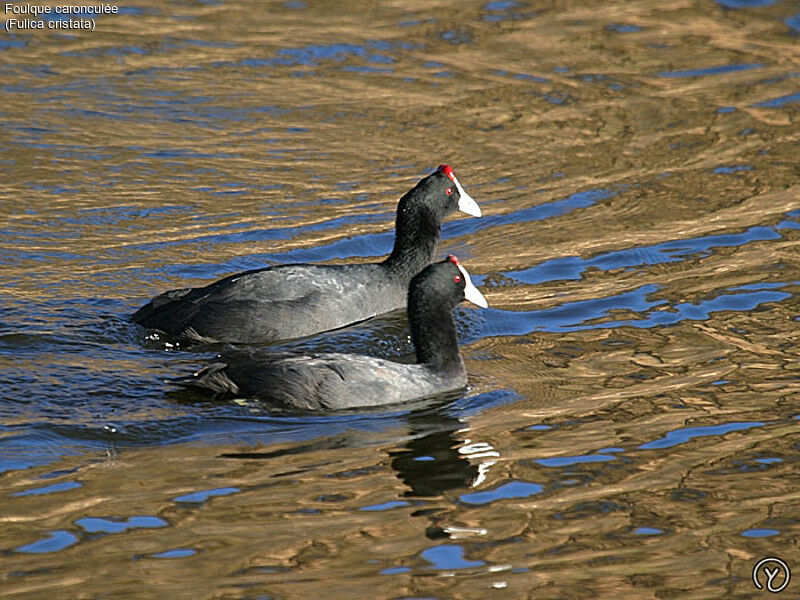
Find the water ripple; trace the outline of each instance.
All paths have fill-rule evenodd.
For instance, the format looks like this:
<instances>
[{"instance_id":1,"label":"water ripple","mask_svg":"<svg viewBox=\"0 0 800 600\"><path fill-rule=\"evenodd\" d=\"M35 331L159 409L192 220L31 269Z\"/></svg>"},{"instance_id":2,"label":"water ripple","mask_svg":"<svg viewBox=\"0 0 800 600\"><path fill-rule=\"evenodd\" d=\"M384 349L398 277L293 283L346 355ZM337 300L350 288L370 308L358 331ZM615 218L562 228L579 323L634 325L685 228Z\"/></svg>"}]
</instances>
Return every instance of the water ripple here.
<instances>
[{"instance_id":1,"label":"water ripple","mask_svg":"<svg viewBox=\"0 0 800 600\"><path fill-rule=\"evenodd\" d=\"M36 554L57 552L69 547L77 543L78 539L73 533L63 530L59 530L49 533L50 537L22 546L15 548L15 552L26 553L32 553Z\"/></svg>"},{"instance_id":2,"label":"water ripple","mask_svg":"<svg viewBox=\"0 0 800 600\"><path fill-rule=\"evenodd\" d=\"M732 288L725 290L733 293L720 293L716 296L696 303L688 302L671 303L667 300L648 300L660 287L655 285L645 285L631 291L608 297L566 303L550 309L514 312L490 308L483 311L486 322L486 334L491 336L512 335L524 335L535 331L558 332L578 331L594 329L610 329L622 327L647 328L674 325L687 320L707 320L712 313L722 311L750 311L765 303L780 302L792 297L792 293L776 290L772 288L793 285L793 282L756 285L745 292ZM626 311L636 312L637 318L614 320L607 320L615 311Z\"/></svg>"},{"instance_id":3,"label":"water ripple","mask_svg":"<svg viewBox=\"0 0 800 600\"><path fill-rule=\"evenodd\" d=\"M684 261L690 258L709 256L715 248L740 247L753 242L778 240L783 237L777 230L791 221L785 221L776 227L755 226L741 233L721 234L674 240L646 246L641 246L600 254L586 260L578 256L568 256L550 260L524 270L510 271L503 275L512 279L531 284L562 280L579 280L589 267L606 271L617 269Z\"/></svg>"},{"instance_id":4,"label":"water ripple","mask_svg":"<svg viewBox=\"0 0 800 600\"><path fill-rule=\"evenodd\" d=\"M692 69L676 71L666 71L658 73L658 77L671 78L677 78L698 77L730 73L747 70L759 69L765 66L760 63L746 63L744 64L738 64L722 65L698 69Z\"/></svg>"},{"instance_id":5,"label":"water ripple","mask_svg":"<svg viewBox=\"0 0 800 600\"><path fill-rule=\"evenodd\" d=\"M666 434L661 438L641 445L639 448L645 450L663 449L672 447L686 443L697 437L716 436L722 435L734 431L744 431L758 427L762 427L766 424L762 422L733 422L710 426L685 428L671 431Z\"/></svg>"}]
</instances>

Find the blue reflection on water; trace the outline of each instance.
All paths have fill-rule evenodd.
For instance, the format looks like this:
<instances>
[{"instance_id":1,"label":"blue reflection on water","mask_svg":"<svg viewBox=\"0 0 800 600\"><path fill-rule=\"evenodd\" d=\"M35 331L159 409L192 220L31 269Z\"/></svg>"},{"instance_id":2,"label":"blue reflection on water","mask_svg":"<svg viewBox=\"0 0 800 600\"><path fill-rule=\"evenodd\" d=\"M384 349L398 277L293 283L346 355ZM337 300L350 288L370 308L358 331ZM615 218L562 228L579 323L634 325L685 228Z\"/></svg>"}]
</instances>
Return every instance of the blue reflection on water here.
<instances>
[{"instance_id":1,"label":"blue reflection on water","mask_svg":"<svg viewBox=\"0 0 800 600\"><path fill-rule=\"evenodd\" d=\"M534 284L558 280L578 280L585 271L590 268L609 270L683 261L690 256L708 256L714 248L736 247L757 241L777 240L783 236L773 227L755 226L741 233L712 235L694 238L673 240L647 246L639 246L597 255L586 260L578 256L570 256L549 260L524 270L506 272L505 276L525 283Z\"/></svg>"},{"instance_id":2,"label":"blue reflection on water","mask_svg":"<svg viewBox=\"0 0 800 600\"><path fill-rule=\"evenodd\" d=\"M14 48L22 48L26 46L27 42L23 39L18 38L16 35L12 34L6 38L0 39L0 51L8 50Z\"/></svg>"},{"instance_id":3,"label":"blue reflection on water","mask_svg":"<svg viewBox=\"0 0 800 600\"><path fill-rule=\"evenodd\" d=\"M411 567L390 567L392 568L387 568L380 571L380 574L389 575L406 573L411 571Z\"/></svg>"},{"instance_id":4,"label":"blue reflection on water","mask_svg":"<svg viewBox=\"0 0 800 600\"><path fill-rule=\"evenodd\" d=\"M34 467L48 464L65 457L80 455L78 450L53 443L52 436L47 434L42 435L32 431L25 431L21 434L0 437L0 474L10 471L30 469ZM0 432L4 432L5 427L0 427Z\"/></svg>"},{"instance_id":5,"label":"blue reflection on water","mask_svg":"<svg viewBox=\"0 0 800 600\"><path fill-rule=\"evenodd\" d=\"M153 558L182 558L192 556L196 554L196 550L179 548L165 551L160 553L149 555Z\"/></svg>"},{"instance_id":6,"label":"blue reflection on water","mask_svg":"<svg viewBox=\"0 0 800 600\"><path fill-rule=\"evenodd\" d=\"M501 76L505 76L512 75L514 79L526 81L530 81L538 83L548 83L550 80L546 78L532 75L525 73L511 73L505 70L500 69L496 69L492 71L493 74Z\"/></svg>"},{"instance_id":7,"label":"blue reflection on water","mask_svg":"<svg viewBox=\"0 0 800 600\"><path fill-rule=\"evenodd\" d=\"M639 448L646 450L670 448L688 442L697 437L715 436L722 435L734 431L745 431L753 428L765 426L764 422L735 422L711 426L685 428L667 432L663 438L642 444Z\"/></svg>"},{"instance_id":8,"label":"blue reflection on water","mask_svg":"<svg viewBox=\"0 0 800 600\"><path fill-rule=\"evenodd\" d=\"M660 288L654 284L646 285L631 291L608 297L566 303L550 309L514 312L491 308L482 310L481 315L487 321L483 336L524 335L535 331L558 332L624 327L649 328L676 324L686 320L707 320L713 312L726 311L751 311L763 303L783 301L793 296L790 292L772 291L774 287L789 284L769 283L758 286L752 291L738 291L731 288L736 293L722 293L715 297L695 303L685 302L671 304L666 300L647 300ZM602 320L618 310L638 313L637 318L614 320Z\"/></svg>"},{"instance_id":9,"label":"blue reflection on water","mask_svg":"<svg viewBox=\"0 0 800 600\"><path fill-rule=\"evenodd\" d=\"M82 487L81 483L73 481L67 481L43 487L29 489L11 494L14 497L21 497L33 495L41 495L66 491Z\"/></svg>"},{"instance_id":10,"label":"blue reflection on water","mask_svg":"<svg viewBox=\"0 0 800 600\"><path fill-rule=\"evenodd\" d=\"M409 502L403 501L390 501L384 503L372 505L364 506L358 509L361 511L377 512L389 510L402 507L409 506Z\"/></svg>"},{"instance_id":11,"label":"blue reflection on water","mask_svg":"<svg viewBox=\"0 0 800 600\"><path fill-rule=\"evenodd\" d=\"M311 45L294 48L285 48L278 50L277 56L269 58L246 58L237 63L218 62L215 66L272 67L279 66L316 66L325 61L341 62L349 58L358 58L367 62L385 64L394 63L396 58L375 51L389 51L399 49L408 49L415 46L402 42L373 41L363 45L347 43L339 43L324 45Z\"/></svg>"},{"instance_id":12,"label":"blue reflection on water","mask_svg":"<svg viewBox=\"0 0 800 600\"><path fill-rule=\"evenodd\" d=\"M716 174L733 174L738 172L742 172L751 171L752 167L748 165L733 165L729 166L721 166L712 170Z\"/></svg>"},{"instance_id":13,"label":"blue reflection on water","mask_svg":"<svg viewBox=\"0 0 800 600\"><path fill-rule=\"evenodd\" d=\"M63 530L58 530L50 533L50 537L38 541L33 543L16 548L15 551L23 553L48 553L60 551L76 543L79 539L73 533Z\"/></svg>"},{"instance_id":14,"label":"blue reflection on water","mask_svg":"<svg viewBox=\"0 0 800 600\"><path fill-rule=\"evenodd\" d=\"M756 528L743 531L741 534L744 537L758 538L769 537L781 534L780 530L770 529L766 529Z\"/></svg>"},{"instance_id":15,"label":"blue reflection on water","mask_svg":"<svg viewBox=\"0 0 800 600\"><path fill-rule=\"evenodd\" d=\"M300 48L286 48L278 51L278 55L282 59L277 59L280 64L291 64L315 65L324 60L333 60L340 61L349 56L355 56L366 58L371 61L383 63L395 61L392 57L371 54L363 45L345 44L320 45L316 46L312 45Z\"/></svg>"},{"instance_id":16,"label":"blue reflection on water","mask_svg":"<svg viewBox=\"0 0 800 600\"><path fill-rule=\"evenodd\" d=\"M635 33L641 31L641 27L631 24L614 23L616 24L610 24L605 27L606 30L624 34L627 33Z\"/></svg>"},{"instance_id":17,"label":"blue reflection on water","mask_svg":"<svg viewBox=\"0 0 800 600\"><path fill-rule=\"evenodd\" d=\"M461 546L455 545L442 545L427 549L422 552L422 557L433 565L429 568L440 570L455 570L481 566L485 564L482 560L469 560L464 558L464 550Z\"/></svg>"},{"instance_id":18,"label":"blue reflection on water","mask_svg":"<svg viewBox=\"0 0 800 600\"><path fill-rule=\"evenodd\" d=\"M716 0L717 3L729 9L743 9L765 7L770 6L776 2L776 0Z\"/></svg>"},{"instance_id":19,"label":"blue reflection on water","mask_svg":"<svg viewBox=\"0 0 800 600\"><path fill-rule=\"evenodd\" d=\"M616 456L605 454L589 454L591 455L568 456L563 456L540 459L536 459L535 462L543 466L550 467L560 467L578 464L606 462L617 460Z\"/></svg>"},{"instance_id":20,"label":"blue reflection on water","mask_svg":"<svg viewBox=\"0 0 800 600\"><path fill-rule=\"evenodd\" d=\"M526 498L541 493L544 489L542 485L523 481L512 481L501 485L493 489L461 495L459 498L461 502L474 505L482 505L505 499L522 498Z\"/></svg>"},{"instance_id":21,"label":"blue reflection on water","mask_svg":"<svg viewBox=\"0 0 800 600\"><path fill-rule=\"evenodd\" d=\"M790 104L800 102L800 92L797 92L757 103L752 106L764 108L778 108Z\"/></svg>"},{"instance_id":22,"label":"blue reflection on water","mask_svg":"<svg viewBox=\"0 0 800 600\"><path fill-rule=\"evenodd\" d=\"M88 533L108 533L112 534L124 532L129 529L140 528L158 528L165 527L169 524L161 518L145 515L143 516L134 516L129 518L125 521L117 521L101 518L87 517L79 519L74 522Z\"/></svg>"},{"instance_id":23,"label":"blue reflection on water","mask_svg":"<svg viewBox=\"0 0 800 600\"><path fill-rule=\"evenodd\" d=\"M608 199L619 194L619 190L603 189L593 189L575 193L562 199L498 215L486 215L478 219L465 219L446 224L446 228L443 228L443 235L445 239L457 236L471 235L479 231L498 226L520 223L534 222L568 214L576 210L588 208L600 201Z\"/></svg>"},{"instance_id":24,"label":"blue reflection on water","mask_svg":"<svg viewBox=\"0 0 800 600\"><path fill-rule=\"evenodd\" d=\"M631 291L608 297L567 303L550 309L532 311L512 312L489 308L482 311L492 335L521 335L540 330L545 331L568 331L594 328L583 324L607 315L612 310L628 310L636 312L644 312L656 306L667 304L666 299L653 302L647 300L647 295L657 292L658 286L650 284ZM595 327L602 327L607 324L599 324Z\"/></svg>"},{"instance_id":25,"label":"blue reflection on water","mask_svg":"<svg viewBox=\"0 0 800 600\"><path fill-rule=\"evenodd\" d=\"M464 419L475 415L484 411L504 405L514 401L521 397L516 391L508 389L500 389L476 394L466 394L459 397L446 407L442 409L442 413L453 418ZM462 342L466 342L466 338Z\"/></svg>"},{"instance_id":26,"label":"blue reflection on water","mask_svg":"<svg viewBox=\"0 0 800 600\"><path fill-rule=\"evenodd\" d=\"M664 530L658 528L648 527L638 527L632 531L632 534L637 535L648 536L652 536L664 534Z\"/></svg>"},{"instance_id":27,"label":"blue reflection on water","mask_svg":"<svg viewBox=\"0 0 800 600\"><path fill-rule=\"evenodd\" d=\"M742 64L737 64L723 65L712 67L697 69L693 69L674 71L667 71L658 73L658 77L671 78L680 78L697 77L721 74L761 68L765 65L758 63L744 63Z\"/></svg>"},{"instance_id":28,"label":"blue reflection on water","mask_svg":"<svg viewBox=\"0 0 800 600\"><path fill-rule=\"evenodd\" d=\"M174 502L191 503L200 503L205 501L212 497L229 495L237 493L241 491L239 488L233 487L225 487L195 492L174 498Z\"/></svg>"},{"instance_id":29,"label":"blue reflection on water","mask_svg":"<svg viewBox=\"0 0 800 600\"><path fill-rule=\"evenodd\" d=\"M496 0L488 3L484 6L484 9L493 11L498 10L505 10L519 6L516 1L510 0Z\"/></svg>"},{"instance_id":30,"label":"blue reflection on water","mask_svg":"<svg viewBox=\"0 0 800 600\"><path fill-rule=\"evenodd\" d=\"M368 66L364 65L360 66L351 65L347 65L341 68L344 71L362 73L368 73L385 74L394 72L394 68L378 67Z\"/></svg>"}]
</instances>

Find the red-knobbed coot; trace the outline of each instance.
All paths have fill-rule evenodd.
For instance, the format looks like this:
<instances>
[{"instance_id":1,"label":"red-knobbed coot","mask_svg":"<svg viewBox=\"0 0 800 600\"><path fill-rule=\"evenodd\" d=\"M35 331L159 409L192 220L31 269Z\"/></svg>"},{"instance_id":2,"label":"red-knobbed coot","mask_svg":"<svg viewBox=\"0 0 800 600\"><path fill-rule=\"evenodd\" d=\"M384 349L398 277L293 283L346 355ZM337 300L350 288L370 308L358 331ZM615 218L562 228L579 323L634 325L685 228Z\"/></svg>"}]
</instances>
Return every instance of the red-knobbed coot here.
<instances>
[{"instance_id":1,"label":"red-knobbed coot","mask_svg":"<svg viewBox=\"0 0 800 600\"><path fill-rule=\"evenodd\" d=\"M132 315L131 320L145 327L161 331L188 342L236 342L247 343L268 342L300 337L338 328L404 307L410 279L433 261L443 218L457 209L474 216L481 216L480 208L464 190L450 166L444 165L423 179L400 199L397 211L395 241L393 251L383 262L349 265L285 264L234 274L201 288L188 288L169 291L159 295Z\"/></svg>"},{"instance_id":2,"label":"red-knobbed coot","mask_svg":"<svg viewBox=\"0 0 800 600\"><path fill-rule=\"evenodd\" d=\"M467 372L459 351L452 309L464 298L484 308L488 306L484 297L472 284L469 275L454 255L443 261L430 265L412 279L409 287L407 308L412 340L417 356L416 364L404 364L364 355L336 353L301 354L260 350L233 350L219 355L216 361L190 376L172 380L179 385L214 392L216 396L257 397L277 406L310 410L358 408L392 404L425 398L464 387L467 382Z\"/></svg>"}]
</instances>

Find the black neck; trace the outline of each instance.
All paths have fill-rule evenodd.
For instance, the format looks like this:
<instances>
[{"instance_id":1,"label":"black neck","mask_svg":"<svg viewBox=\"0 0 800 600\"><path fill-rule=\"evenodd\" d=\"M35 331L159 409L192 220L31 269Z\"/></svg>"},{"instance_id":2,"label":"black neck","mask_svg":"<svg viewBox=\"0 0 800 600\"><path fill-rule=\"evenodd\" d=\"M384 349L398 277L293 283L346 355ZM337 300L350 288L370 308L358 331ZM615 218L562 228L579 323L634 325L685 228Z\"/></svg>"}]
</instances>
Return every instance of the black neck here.
<instances>
[{"instance_id":1,"label":"black neck","mask_svg":"<svg viewBox=\"0 0 800 600\"><path fill-rule=\"evenodd\" d=\"M459 351L455 323L452 313L452 308L444 304L431 305L412 294L409 298L408 311L412 342L415 348L417 357L417 363L429 365L434 371L456 371L463 368L463 363Z\"/></svg>"},{"instance_id":2,"label":"black neck","mask_svg":"<svg viewBox=\"0 0 800 600\"><path fill-rule=\"evenodd\" d=\"M408 283L412 277L421 271L431 263L435 255L441 228L439 221L425 206L413 206L408 203L401 202L398 208L395 231L395 243L391 253L384 263L392 272L401 277Z\"/></svg>"}]
</instances>

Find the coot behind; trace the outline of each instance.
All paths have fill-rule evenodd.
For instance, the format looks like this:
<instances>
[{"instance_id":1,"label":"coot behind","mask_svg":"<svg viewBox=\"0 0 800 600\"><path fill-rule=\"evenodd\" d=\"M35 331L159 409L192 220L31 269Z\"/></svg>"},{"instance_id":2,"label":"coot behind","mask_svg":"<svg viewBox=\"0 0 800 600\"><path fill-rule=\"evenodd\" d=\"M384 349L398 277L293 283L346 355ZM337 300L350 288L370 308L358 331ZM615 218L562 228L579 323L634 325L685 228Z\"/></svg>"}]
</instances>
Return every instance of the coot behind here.
<instances>
[{"instance_id":1,"label":"coot behind","mask_svg":"<svg viewBox=\"0 0 800 600\"><path fill-rule=\"evenodd\" d=\"M132 315L131 320L145 327L167 333L185 342L234 342L247 343L270 342L300 337L338 328L404 307L410 279L431 263L434 257L443 219L457 209L474 216L482 215L478 205L463 189L450 166L442 165L433 173L420 181L400 199L397 211L395 241L391 254L381 263L333 265L287 264L234 274L204 287L173 290L159 295Z\"/></svg>"}]
</instances>

